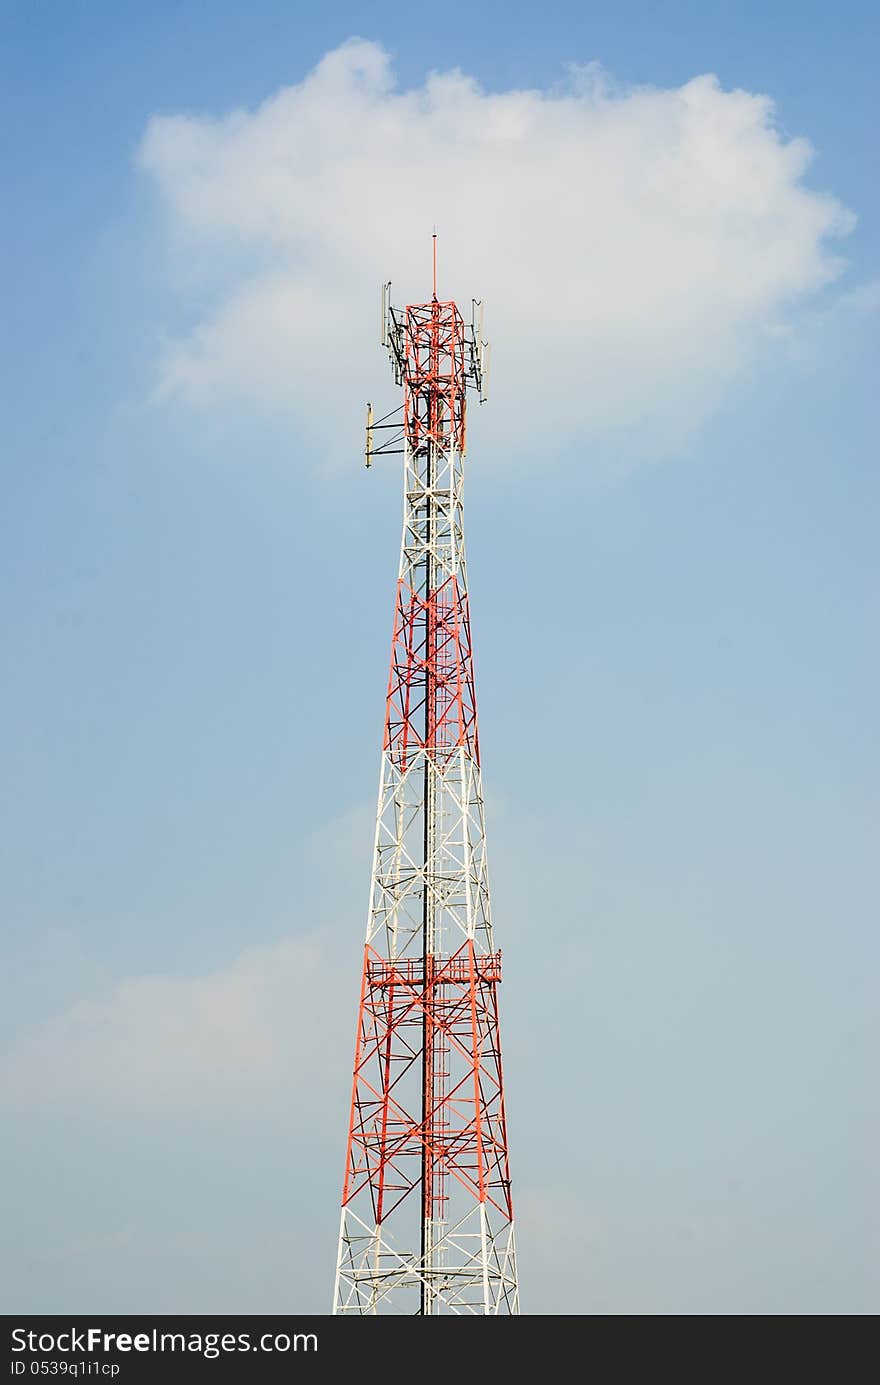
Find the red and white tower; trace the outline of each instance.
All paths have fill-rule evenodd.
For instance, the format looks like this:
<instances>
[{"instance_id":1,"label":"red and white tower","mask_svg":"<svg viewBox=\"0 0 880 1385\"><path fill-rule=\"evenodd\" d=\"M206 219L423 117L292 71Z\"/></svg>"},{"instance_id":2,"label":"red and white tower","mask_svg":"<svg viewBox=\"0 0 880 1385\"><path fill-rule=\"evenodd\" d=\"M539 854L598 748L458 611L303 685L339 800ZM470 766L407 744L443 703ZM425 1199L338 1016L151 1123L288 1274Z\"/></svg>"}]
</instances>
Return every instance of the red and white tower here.
<instances>
[{"instance_id":1,"label":"red and white tower","mask_svg":"<svg viewBox=\"0 0 880 1385\"><path fill-rule=\"evenodd\" d=\"M519 1309L498 1012L501 957L493 943L463 526L463 476L468 388L485 398L487 350L477 323L466 327L457 305L436 298L436 237L432 301L395 310L383 288L382 337L403 395L402 409L374 423L368 406L366 458L402 452L404 465L404 516L355 1057L333 1312L339 1314L517 1314ZM376 431L390 434L386 444L373 448Z\"/></svg>"}]
</instances>

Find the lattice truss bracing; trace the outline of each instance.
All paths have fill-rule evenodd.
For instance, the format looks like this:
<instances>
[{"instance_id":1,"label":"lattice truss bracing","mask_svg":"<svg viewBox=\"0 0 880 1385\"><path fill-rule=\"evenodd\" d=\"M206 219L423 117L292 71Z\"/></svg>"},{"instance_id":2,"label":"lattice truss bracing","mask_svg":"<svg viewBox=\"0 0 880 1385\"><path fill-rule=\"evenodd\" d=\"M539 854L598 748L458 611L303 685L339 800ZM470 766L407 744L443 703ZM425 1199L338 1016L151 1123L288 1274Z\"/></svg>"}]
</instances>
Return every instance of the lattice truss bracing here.
<instances>
[{"instance_id":1,"label":"lattice truss bracing","mask_svg":"<svg viewBox=\"0 0 880 1385\"><path fill-rule=\"evenodd\" d=\"M405 396L399 438L404 461L404 517L355 1058L334 1302L334 1313L451 1314L514 1314L519 1312L498 1012L501 959L493 945L463 526L463 475L467 388L484 388L485 353L478 330L466 328L455 303L436 300L430 303L383 311L383 338Z\"/></svg>"}]
</instances>

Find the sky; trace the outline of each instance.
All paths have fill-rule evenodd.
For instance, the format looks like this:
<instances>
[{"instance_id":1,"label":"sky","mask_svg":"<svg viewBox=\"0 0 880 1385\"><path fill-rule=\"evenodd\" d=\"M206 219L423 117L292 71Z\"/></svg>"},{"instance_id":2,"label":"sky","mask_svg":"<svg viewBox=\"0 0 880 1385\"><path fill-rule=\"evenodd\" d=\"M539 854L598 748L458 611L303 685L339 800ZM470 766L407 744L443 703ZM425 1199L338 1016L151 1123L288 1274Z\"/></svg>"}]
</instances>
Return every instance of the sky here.
<instances>
[{"instance_id":1,"label":"sky","mask_svg":"<svg viewBox=\"0 0 880 1385\"><path fill-rule=\"evenodd\" d=\"M377 333L379 282L391 278L398 302L429 295L431 230L438 227L441 292L484 299L493 353L491 397L469 423L468 547L495 926L505 960L502 1024L523 1311L533 1314L861 1314L877 1312L876 1050L878 733L876 352L880 283L874 141L879 21L868 3L598 5L310 7L277 1L73 6L8 2L2 9L3 251L0 763L0 1106L3 1116L1 1298L6 1312L327 1312L330 1306L400 518L399 469L362 466L363 402L397 402Z\"/></svg>"}]
</instances>

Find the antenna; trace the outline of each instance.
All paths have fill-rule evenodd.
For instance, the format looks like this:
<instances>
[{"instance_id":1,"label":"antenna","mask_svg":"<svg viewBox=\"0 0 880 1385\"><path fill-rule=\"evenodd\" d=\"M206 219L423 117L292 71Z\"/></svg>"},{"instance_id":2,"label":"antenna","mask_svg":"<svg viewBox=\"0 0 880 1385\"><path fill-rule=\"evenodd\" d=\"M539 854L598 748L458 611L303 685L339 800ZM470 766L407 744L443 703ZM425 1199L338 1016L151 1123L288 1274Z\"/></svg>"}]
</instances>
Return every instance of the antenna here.
<instances>
[{"instance_id":1,"label":"antenna","mask_svg":"<svg viewBox=\"0 0 880 1385\"><path fill-rule=\"evenodd\" d=\"M481 380L480 402L486 402L488 398L491 363L491 344L485 341L482 345Z\"/></svg>"},{"instance_id":2,"label":"antenna","mask_svg":"<svg viewBox=\"0 0 880 1385\"><path fill-rule=\"evenodd\" d=\"M372 405L369 401L366 406L366 429L365 452L365 464L367 468L371 467L373 448L373 410Z\"/></svg>"},{"instance_id":3,"label":"antenna","mask_svg":"<svg viewBox=\"0 0 880 1385\"><path fill-rule=\"evenodd\" d=\"M437 302L437 234L435 225L432 238L433 258L433 299Z\"/></svg>"},{"instance_id":4,"label":"antenna","mask_svg":"<svg viewBox=\"0 0 880 1385\"><path fill-rule=\"evenodd\" d=\"M473 377L478 390L479 403L486 402L488 394L488 380L490 347L484 336L485 300L472 299L471 344Z\"/></svg>"},{"instance_id":5,"label":"antenna","mask_svg":"<svg viewBox=\"0 0 880 1385\"><path fill-rule=\"evenodd\" d=\"M389 282L382 282L380 294L380 344L384 347L388 347L388 313L391 283Z\"/></svg>"}]
</instances>

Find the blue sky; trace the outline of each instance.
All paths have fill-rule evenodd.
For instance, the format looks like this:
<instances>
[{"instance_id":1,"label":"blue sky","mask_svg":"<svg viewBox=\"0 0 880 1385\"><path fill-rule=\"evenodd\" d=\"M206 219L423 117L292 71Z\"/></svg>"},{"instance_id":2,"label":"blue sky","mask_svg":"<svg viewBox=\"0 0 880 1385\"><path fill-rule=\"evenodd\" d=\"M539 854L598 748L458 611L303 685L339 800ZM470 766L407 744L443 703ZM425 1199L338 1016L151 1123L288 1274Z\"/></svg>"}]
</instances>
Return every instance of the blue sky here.
<instances>
[{"instance_id":1,"label":"blue sky","mask_svg":"<svg viewBox=\"0 0 880 1385\"><path fill-rule=\"evenodd\" d=\"M357 450L364 398L394 398L374 336L376 285L383 273L418 291L419 234L438 222L451 288L463 300L489 285L494 397L474 422L469 463L468 537L496 926L505 955L503 1026L525 1311L545 1313L876 1312L876 1111L869 1074L876 1038L877 652L877 194L871 142L879 25L869 5L653 5L444 8L442 18L386 5L380 14L258 3L60 7L7 4L1 19L5 70L2 607L2 1099L7 1115L4 1302L9 1311L325 1311L329 1300L400 509L394 465L364 473ZM467 191L467 216L439 193L407 196L403 175L445 121ZM531 201L500 155L466 162L503 96L527 133L513 139ZM264 107L355 35L379 45L338 61L302 106ZM301 182L274 201L270 150L278 133L301 151ZM602 65L606 95L573 96L566 66ZM425 75L458 68L480 87L424 95ZM389 224L353 181L365 166L388 194ZM372 119L397 120L403 153L392 159ZM784 152L797 136L815 150L803 167ZM423 92L401 125L394 93ZM773 98L775 114L731 96L734 90ZM241 108L245 157L226 116Z\"/></svg>"}]
</instances>

